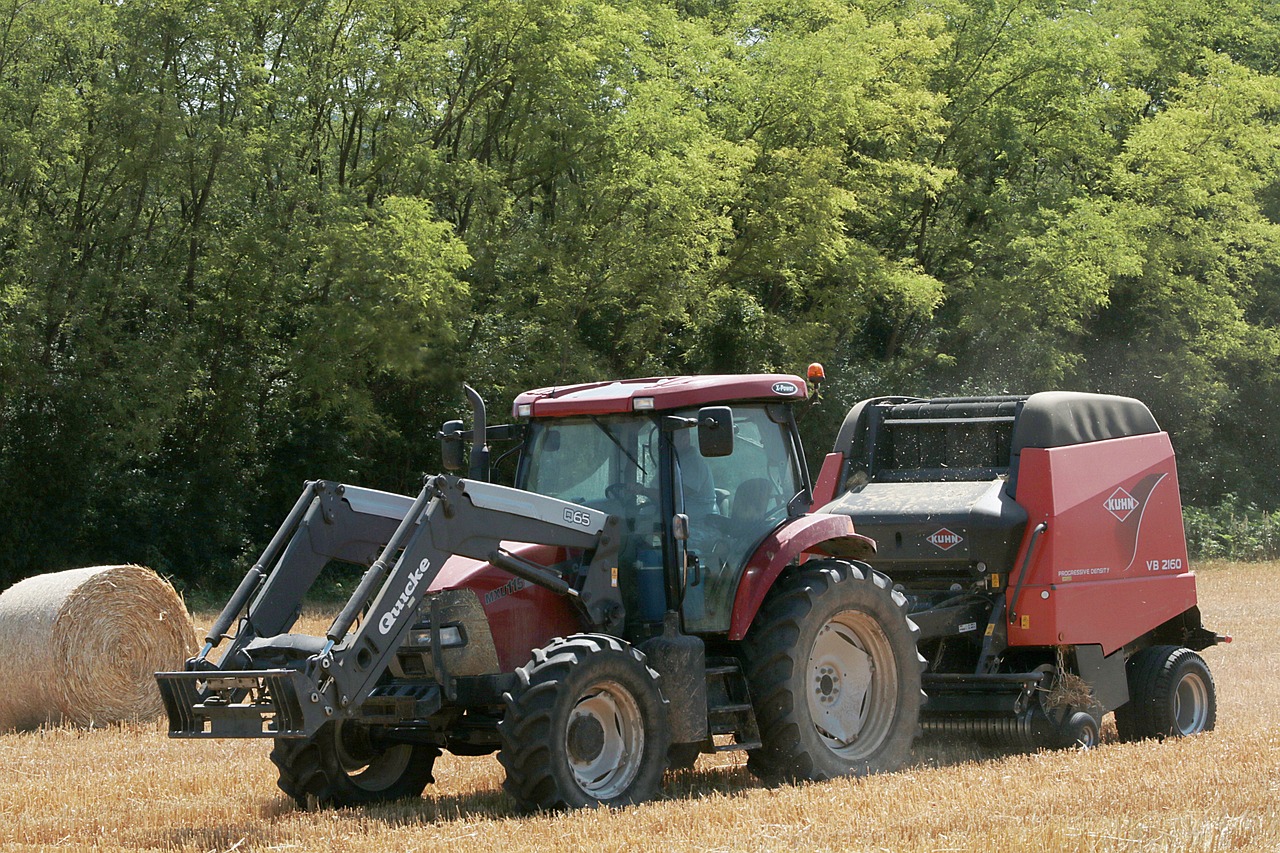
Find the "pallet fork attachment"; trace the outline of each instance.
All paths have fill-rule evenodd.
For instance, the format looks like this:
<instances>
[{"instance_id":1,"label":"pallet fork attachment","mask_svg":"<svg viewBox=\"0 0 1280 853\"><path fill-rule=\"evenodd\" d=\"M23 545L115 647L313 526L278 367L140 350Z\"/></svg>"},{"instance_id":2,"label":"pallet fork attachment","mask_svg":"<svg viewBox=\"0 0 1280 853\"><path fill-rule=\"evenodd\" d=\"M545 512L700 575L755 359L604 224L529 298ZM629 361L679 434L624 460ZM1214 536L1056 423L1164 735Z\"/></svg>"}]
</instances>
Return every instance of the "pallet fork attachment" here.
<instances>
[{"instance_id":1,"label":"pallet fork attachment","mask_svg":"<svg viewBox=\"0 0 1280 853\"><path fill-rule=\"evenodd\" d=\"M248 573L210 630L201 654L187 662L186 671L155 674L174 737L311 737L326 721L351 715L369 697L412 624L425 593L451 555L489 561L526 580L567 596L578 607L589 630L617 633L626 615L616 582L620 538L617 518L584 506L493 484L442 475L428 477L416 499L320 481L309 483L285 523ZM354 593L322 638L289 634L306 595L325 565L333 559L370 564ZM501 540L560 546L583 551L583 568L571 578L504 552ZM207 658L238 619L240 627L218 665ZM360 557L381 546L377 558Z\"/></svg>"}]
</instances>

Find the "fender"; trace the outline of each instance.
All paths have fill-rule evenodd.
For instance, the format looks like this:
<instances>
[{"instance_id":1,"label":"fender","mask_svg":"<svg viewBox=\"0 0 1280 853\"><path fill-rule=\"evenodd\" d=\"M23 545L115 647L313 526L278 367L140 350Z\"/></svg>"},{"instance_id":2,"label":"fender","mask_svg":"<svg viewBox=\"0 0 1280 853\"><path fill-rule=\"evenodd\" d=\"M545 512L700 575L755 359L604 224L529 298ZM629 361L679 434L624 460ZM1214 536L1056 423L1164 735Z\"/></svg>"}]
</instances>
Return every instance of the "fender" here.
<instances>
[{"instance_id":1,"label":"fender","mask_svg":"<svg viewBox=\"0 0 1280 853\"><path fill-rule=\"evenodd\" d=\"M845 458L844 453L834 452L829 454L824 458L818 478L813 490L813 499L810 512L814 512L835 499L839 481L844 466Z\"/></svg>"},{"instance_id":2,"label":"fender","mask_svg":"<svg viewBox=\"0 0 1280 853\"><path fill-rule=\"evenodd\" d=\"M861 560L867 560L875 554L877 544L870 538L856 533L851 519L845 515L819 513L800 516L783 523L765 538L748 561L736 593L729 631L729 640L742 640L754 619L766 595L784 569L803 555L815 554Z\"/></svg>"}]
</instances>

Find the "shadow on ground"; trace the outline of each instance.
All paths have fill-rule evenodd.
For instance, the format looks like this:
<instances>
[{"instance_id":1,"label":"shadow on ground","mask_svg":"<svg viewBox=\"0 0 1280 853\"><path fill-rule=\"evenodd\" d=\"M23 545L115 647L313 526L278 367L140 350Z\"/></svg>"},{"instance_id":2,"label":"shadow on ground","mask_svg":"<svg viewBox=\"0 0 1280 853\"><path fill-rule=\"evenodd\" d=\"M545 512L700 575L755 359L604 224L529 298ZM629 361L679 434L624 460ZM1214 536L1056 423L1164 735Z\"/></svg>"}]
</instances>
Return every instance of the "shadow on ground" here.
<instances>
[{"instance_id":1,"label":"shadow on ground","mask_svg":"<svg viewBox=\"0 0 1280 853\"><path fill-rule=\"evenodd\" d=\"M328 811L329 819L341 822L377 823L394 827L488 820L518 819L527 816L499 786L471 791L465 794L433 794L430 785L423 797L361 808ZM259 812L262 822L251 825L184 829L170 834L170 842L179 845L193 845L208 849L227 849L243 838L251 838L254 846L266 844L295 832L287 826L308 817L282 794L262 805ZM748 791L780 786L787 783L765 783L747 771L744 755L742 763L714 765L705 758L690 770L667 771L658 799L665 801L697 800L712 795L733 796ZM905 769L920 771L974 762L997 761L1020 753L1016 750L983 746L973 742L926 736L918 741Z\"/></svg>"}]
</instances>

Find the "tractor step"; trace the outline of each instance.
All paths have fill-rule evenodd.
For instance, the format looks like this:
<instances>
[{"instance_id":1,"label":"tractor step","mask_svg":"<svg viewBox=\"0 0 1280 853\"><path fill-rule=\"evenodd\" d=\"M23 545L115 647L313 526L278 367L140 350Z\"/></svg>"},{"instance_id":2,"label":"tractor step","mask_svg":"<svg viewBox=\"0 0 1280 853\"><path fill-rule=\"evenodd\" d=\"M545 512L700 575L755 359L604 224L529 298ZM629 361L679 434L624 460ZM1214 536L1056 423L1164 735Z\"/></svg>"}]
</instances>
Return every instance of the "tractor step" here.
<instances>
[{"instance_id":1,"label":"tractor step","mask_svg":"<svg viewBox=\"0 0 1280 853\"><path fill-rule=\"evenodd\" d=\"M710 735L733 735L734 742L715 745L715 752L755 749L761 747L761 740L745 676L736 658L709 658L706 670L708 686L708 729Z\"/></svg>"}]
</instances>

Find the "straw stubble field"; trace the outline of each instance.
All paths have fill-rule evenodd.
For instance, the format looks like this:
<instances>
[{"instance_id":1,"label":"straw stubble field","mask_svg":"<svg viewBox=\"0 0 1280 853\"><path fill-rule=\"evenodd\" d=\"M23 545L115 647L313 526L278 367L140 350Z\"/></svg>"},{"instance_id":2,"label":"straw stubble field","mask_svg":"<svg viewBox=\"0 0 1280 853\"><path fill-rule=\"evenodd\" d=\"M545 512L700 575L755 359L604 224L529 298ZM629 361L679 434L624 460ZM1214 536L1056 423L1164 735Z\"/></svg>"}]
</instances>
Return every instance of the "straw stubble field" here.
<instances>
[{"instance_id":1,"label":"straw stubble field","mask_svg":"<svg viewBox=\"0 0 1280 853\"><path fill-rule=\"evenodd\" d=\"M1108 743L1093 751L1009 755L953 744L921 743L908 770L868 779L767 788L748 775L735 754L701 759L693 772L668 776L662 800L631 809L520 817L501 792L502 772L495 759L445 756L437 763L437 781L420 800L364 810L300 813L276 788L267 742L183 742L167 740L159 724L88 731L62 728L0 737L0 849L409 851L448 848L472 850L760 849L937 851L950 850L1280 850L1280 624L1277 564L1214 565L1200 571L1201 607L1211 628L1235 635L1236 643L1205 652L1218 684L1219 716L1215 733L1178 742Z\"/></svg>"}]
</instances>

